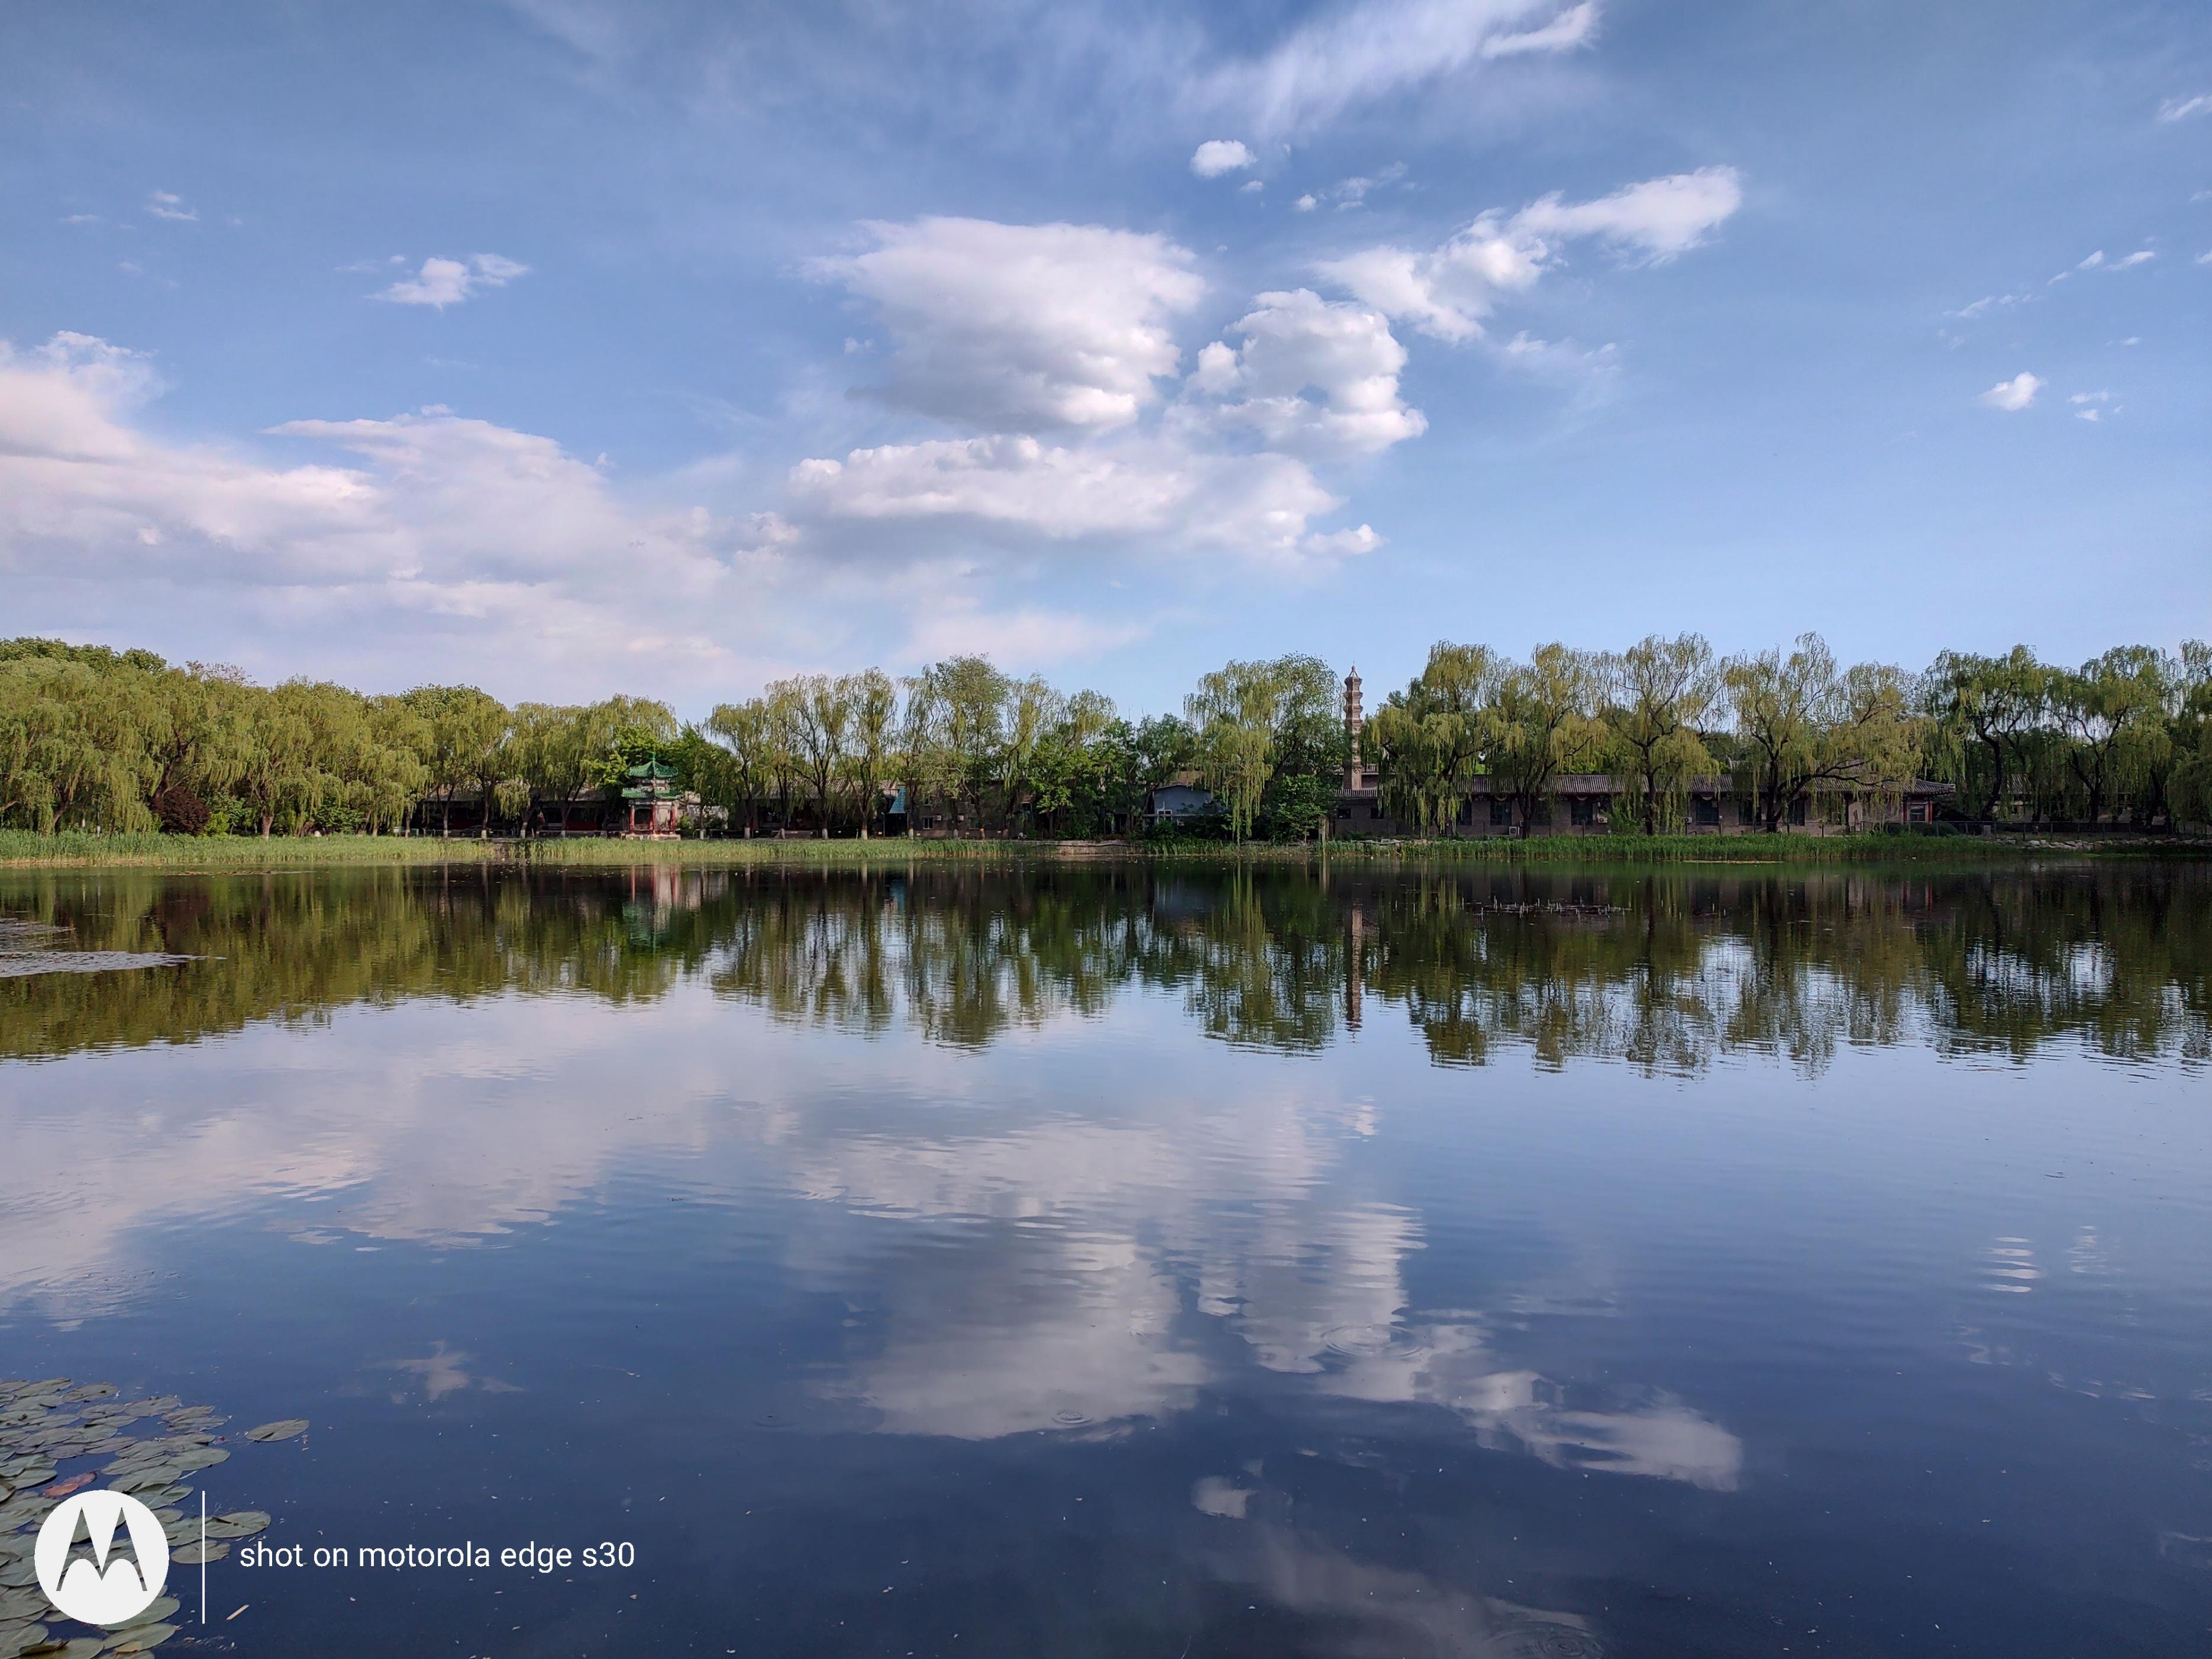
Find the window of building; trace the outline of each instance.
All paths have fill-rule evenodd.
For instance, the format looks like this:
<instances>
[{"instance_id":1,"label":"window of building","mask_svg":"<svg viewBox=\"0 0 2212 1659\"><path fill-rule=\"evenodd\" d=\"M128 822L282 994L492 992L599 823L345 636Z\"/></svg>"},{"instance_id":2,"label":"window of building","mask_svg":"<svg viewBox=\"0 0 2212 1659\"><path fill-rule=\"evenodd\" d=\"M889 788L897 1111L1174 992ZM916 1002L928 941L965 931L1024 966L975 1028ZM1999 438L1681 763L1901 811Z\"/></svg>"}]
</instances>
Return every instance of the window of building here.
<instances>
[{"instance_id":1,"label":"window of building","mask_svg":"<svg viewBox=\"0 0 2212 1659\"><path fill-rule=\"evenodd\" d=\"M1508 826L1512 823L1511 801L1500 798L1492 798L1489 803L1489 822L1493 827Z\"/></svg>"},{"instance_id":2,"label":"window of building","mask_svg":"<svg viewBox=\"0 0 2212 1659\"><path fill-rule=\"evenodd\" d=\"M1738 819L1740 825L1747 827L1754 824L1757 820L1753 799L1747 796L1737 799Z\"/></svg>"},{"instance_id":3,"label":"window of building","mask_svg":"<svg viewBox=\"0 0 2212 1659\"><path fill-rule=\"evenodd\" d=\"M1906 813L1906 822L1915 823L1925 823L1930 821L1929 805L1923 802L1908 803Z\"/></svg>"},{"instance_id":4,"label":"window of building","mask_svg":"<svg viewBox=\"0 0 2212 1659\"><path fill-rule=\"evenodd\" d=\"M1717 797L1699 797L1692 802L1693 821L1698 826L1717 828L1721 822L1720 802Z\"/></svg>"},{"instance_id":5,"label":"window of building","mask_svg":"<svg viewBox=\"0 0 2212 1659\"><path fill-rule=\"evenodd\" d=\"M1789 821L1793 826L1802 827L1808 823L1808 802L1801 799L1792 803L1789 813Z\"/></svg>"},{"instance_id":6,"label":"window of building","mask_svg":"<svg viewBox=\"0 0 2212 1659\"><path fill-rule=\"evenodd\" d=\"M1597 803L1593 797L1574 797L1570 801L1571 823L1576 827L1589 827L1595 823Z\"/></svg>"}]
</instances>

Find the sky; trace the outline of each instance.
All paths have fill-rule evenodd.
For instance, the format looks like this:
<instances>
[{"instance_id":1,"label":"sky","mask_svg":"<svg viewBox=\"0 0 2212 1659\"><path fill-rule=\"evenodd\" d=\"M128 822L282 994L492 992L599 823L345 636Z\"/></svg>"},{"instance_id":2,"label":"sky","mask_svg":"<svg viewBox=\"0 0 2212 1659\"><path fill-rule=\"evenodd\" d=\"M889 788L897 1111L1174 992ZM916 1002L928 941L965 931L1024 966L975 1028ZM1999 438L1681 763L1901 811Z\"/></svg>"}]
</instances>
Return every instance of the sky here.
<instances>
[{"instance_id":1,"label":"sky","mask_svg":"<svg viewBox=\"0 0 2212 1659\"><path fill-rule=\"evenodd\" d=\"M1328 3L526 0L198 7L92 1L0 12L0 635L44 634L381 690L466 681L511 700L657 695L692 715L785 674L880 665L898 674L962 651L1159 712L1224 660L1310 652L1382 691L1414 674L1435 641L1607 648L1690 629L1734 653L1819 630L1844 658L1923 665L1944 647L2081 659L2112 645L2212 635L2212 11L2191 3L1332 0Z\"/></svg>"}]
</instances>

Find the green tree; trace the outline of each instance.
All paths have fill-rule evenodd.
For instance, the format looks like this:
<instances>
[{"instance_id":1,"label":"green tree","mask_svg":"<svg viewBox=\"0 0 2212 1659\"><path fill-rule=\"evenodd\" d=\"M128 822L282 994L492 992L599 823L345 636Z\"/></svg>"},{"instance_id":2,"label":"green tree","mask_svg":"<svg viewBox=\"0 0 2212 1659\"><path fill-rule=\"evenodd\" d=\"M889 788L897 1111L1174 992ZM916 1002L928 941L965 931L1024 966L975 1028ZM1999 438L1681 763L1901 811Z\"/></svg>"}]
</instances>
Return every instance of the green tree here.
<instances>
[{"instance_id":1,"label":"green tree","mask_svg":"<svg viewBox=\"0 0 2212 1659\"><path fill-rule=\"evenodd\" d=\"M2023 644L2001 658L1945 650L1923 678L1923 707L1930 722L1930 744L1952 758L1946 770L1960 789L1968 816L1994 819L2002 815L2013 783L2027 777L2026 748L2049 714L2052 673Z\"/></svg>"},{"instance_id":2,"label":"green tree","mask_svg":"<svg viewBox=\"0 0 2212 1659\"><path fill-rule=\"evenodd\" d=\"M1786 656L1779 650L1729 659L1723 672L1735 720L1739 786L1749 789L1760 824L1770 834L1824 787L1875 795L1893 793L1911 778L1919 754L1921 734L1909 680L1893 666L1868 664L1841 671L1823 640L1808 633Z\"/></svg>"},{"instance_id":3,"label":"green tree","mask_svg":"<svg viewBox=\"0 0 2212 1659\"><path fill-rule=\"evenodd\" d=\"M1652 635L1619 654L1601 658L1597 665L1611 769L1629 783L1638 828L1647 836L1680 828L1691 780L1717 769L1704 738L1705 729L1718 711L1723 690L1720 669L1707 642L1696 634L1683 634L1671 641Z\"/></svg>"},{"instance_id":4,"label":"green tree","mask_svg":"<svg viewBox=\"0 0 2212 1659\"><path fill-rule=\"evenodd\" d=\"M894 763L898 728L898 696L895 682L879 669L871 668L850 678L848 694L852 712L849 762L855 799L859 835L866 839L882 814L886 772Z\"/></svg>"},{"instance_id":5,"label":"green tree","mask_svg":"<svg viewBox=\"0 0 2212 1659\"><path fill-rule=\"evenodd\" d=\"M2166 720L2172 675L2166 660L2152 647L2116 647L2074 671L2053 677L2051 703L2058 725L2070 741L2067 762L2086 799L2087 819L2100 823L2116 795L2138 781L2163 760L2171 743Z\"/></svg>"},{"instance_id":6,"label":"green tree","mask_svg":"<svg viewBox=\"0 0 2212 1659\"><path fill-rule=\"evenodd\" d=\"M1508 665L1499 676L1488 724L1487 760L1490 770L1515 805L1523 836L1530 832L1538 807L1547 801L1555 778L1583 769L1604 750L1608 732L1599 707L1597 665L1589 654L1557 643L1539 647L1526 664Z\"/></svg>"},{"instance_id":7,"label":"green tree","mask_svg":"<svg viewBox=\"0 0 2212 1659\"><path fill-rule=\"evenodd\" d=\"M1488 647L1441 641L1432 647L1423 671L1403 691L1393 692L1367 723L1362 737L1363 755L1377 764L1382 803L1389 815L1428 836L1445 833L1456 818L1490 745L1495 702L1504 665Z\"/></svg>"},{"instance_id":8,"label":"green tree","mask_svg":"<svg viewBox=\"0 0 2212 1659\"><path fill-rule=\"evenodd\" d=\"M495 760L508 725L508 712L495 698L472 686L422 686L404 694L404 701L422 720L428 735L428 746L423 757L430 788L441 794L441 835L450 835L452 807L456 799L466 789L485 794L487 781L496 774ZM487 819L491 801L484 799Z\"/></svg>"}]
</instances>

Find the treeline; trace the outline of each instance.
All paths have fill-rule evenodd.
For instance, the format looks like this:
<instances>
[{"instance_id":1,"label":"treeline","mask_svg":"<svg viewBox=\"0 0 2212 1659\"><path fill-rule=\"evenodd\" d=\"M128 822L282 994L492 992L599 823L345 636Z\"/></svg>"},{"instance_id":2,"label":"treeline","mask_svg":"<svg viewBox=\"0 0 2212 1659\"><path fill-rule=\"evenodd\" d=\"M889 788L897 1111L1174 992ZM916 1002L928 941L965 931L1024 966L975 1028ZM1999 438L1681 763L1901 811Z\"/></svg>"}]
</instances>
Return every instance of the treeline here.
<instances>
[{"instance_id":1,"label":"treeline","mask_svg":"<svg viewBox=\"0 0 2212 1659\"><path fill-rule=\"evenodd\" d=\"M908 825L963 834L1083 836L1138 829L1155 790L1195 775L1218 801L1212 833L1296 841L1324 832L1353 748L1334 672L1311 656L1230 665L1201 678L1179 714L1126 719L1103 695L1006 675L981 657L956 657L902 680L878 672L791 678L690 724L647 698L507 706L473 687L432 686L374 697L304 678L264 689L228 667L168 664L153 653L24 638L0 642L0 827L258 836L505 826L528 835L544 803L588 799L647 759L660 760L734 832L875 833L897 788ZM1601 653L1549 644L1518 661L1480 646L1437 644L1419 676L1384 699L1358 734L1361 761L1377 773L1384 810L1411 830L1447 832L1479 776L1531 827L1564 775L1606 771L1620 781L1613 827L1650 834L1680 829L1700 781L1727 776L1765 829L1854 797L1893 793L1918 775L1956 785L1958 814L1974 820L2172 823L2212 819L2212 647L2118 647L2074 669L2043 664L2023 647L1999 658L1946 652L1923 674L1880 664L1840 665L1816 635L1774 651L1722 659L1695 635Z\"/></svg>"},{"instance_id":2,"label":"treeline","mask_svg":"<svg viewBox=\"0 0 2212 1659\"><path fill-rule=\"evenodd\" d=\"M1793 647L1721 659L1700 636L1649 637L1622 653L1588 653L1553 643L1516 662L1482 647L1439 643L1411 684L1392 694L1365 725L1363 760L1376 764L1385 809L1407 825L1435 834L1450 824L1476 775L1487 775L1524 829L1538 817L1558 779L1573 773L1611 773L1620 787L1613 827L1650 835L1681 829L1692 793L1725 777L1769 832L1790 819L1840 812L1853 798L1893 797L1917 777L1955 786L1954 815L1975 822L2174 823L2212 819L2212 647L2191 641L2174 657L2145 647L2118 647L2074 669L2041 663L2023 646L2000 658L1946 651L1922 674L1875 662L1843 666L1817 635L1804 635Z\"/></svg>"}]
</instances>

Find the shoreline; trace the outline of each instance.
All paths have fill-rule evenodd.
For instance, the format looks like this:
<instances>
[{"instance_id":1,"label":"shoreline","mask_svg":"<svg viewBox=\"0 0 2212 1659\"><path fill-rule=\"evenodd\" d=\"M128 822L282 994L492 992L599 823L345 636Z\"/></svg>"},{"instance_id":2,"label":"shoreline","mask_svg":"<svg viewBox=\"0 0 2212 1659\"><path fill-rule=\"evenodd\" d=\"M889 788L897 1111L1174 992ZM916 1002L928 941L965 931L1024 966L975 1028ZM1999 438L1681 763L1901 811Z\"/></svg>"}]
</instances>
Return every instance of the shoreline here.
<instances>
[{"instance_id":1,"label":"shoreline","mask_svg":"<svg viewBox=\"0 0 2212 1659\"><path fill-rule=\"evenodd\" d=\"M1328 862L1367 865L1791 866L1838 864L1944 863L1987 867L2086 858L2142 857L2194 861L2212 860L2212 840L2197 837L2017 834L2001 836L1878 835L1805 836L1548 836L1529 839L1351 839L1289 844L1182 842L950 840L907 838L664 841L585 838L534 841L387 836L255 837L107 836L0 830L0 870L149 869L179 873L362 867L481 866L523 868L773 867L810 869L924 863L1022 865L1110 863L1306 866Z\"/></svg>"}]
</instances>

